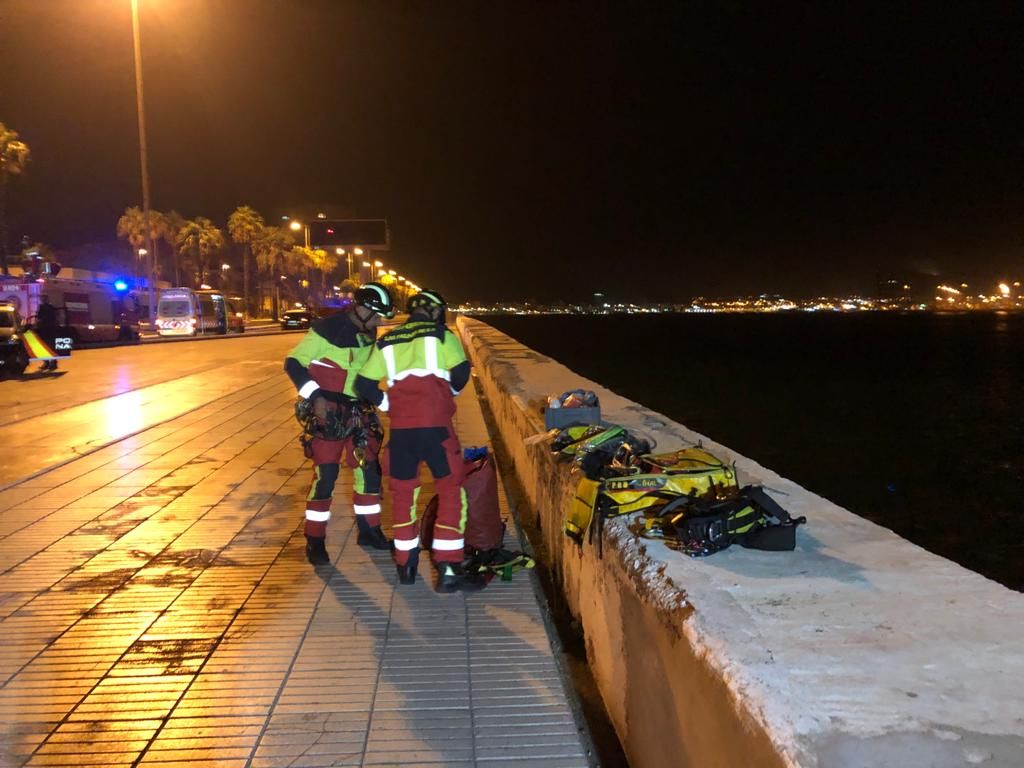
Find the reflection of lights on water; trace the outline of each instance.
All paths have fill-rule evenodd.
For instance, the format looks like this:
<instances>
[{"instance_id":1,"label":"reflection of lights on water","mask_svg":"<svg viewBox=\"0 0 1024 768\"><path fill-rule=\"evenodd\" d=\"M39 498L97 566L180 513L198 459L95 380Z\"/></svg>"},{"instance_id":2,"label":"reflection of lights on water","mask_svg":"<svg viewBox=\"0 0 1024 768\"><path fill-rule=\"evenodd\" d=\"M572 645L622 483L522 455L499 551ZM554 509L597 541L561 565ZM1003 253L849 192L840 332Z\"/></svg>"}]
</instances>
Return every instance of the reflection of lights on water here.
<instances>
[{"instance_id":1,"label":"reflection of lights on water","mask_svg":"<svg viewBox=\"0 0 1024 768\"><path fill-rule=\"evenodd\" d=\"M118 437L141 430L143 425L142 393L137 391L133 391L104 400L105 424L109 437Z\"/></svg>"}]
</instances>

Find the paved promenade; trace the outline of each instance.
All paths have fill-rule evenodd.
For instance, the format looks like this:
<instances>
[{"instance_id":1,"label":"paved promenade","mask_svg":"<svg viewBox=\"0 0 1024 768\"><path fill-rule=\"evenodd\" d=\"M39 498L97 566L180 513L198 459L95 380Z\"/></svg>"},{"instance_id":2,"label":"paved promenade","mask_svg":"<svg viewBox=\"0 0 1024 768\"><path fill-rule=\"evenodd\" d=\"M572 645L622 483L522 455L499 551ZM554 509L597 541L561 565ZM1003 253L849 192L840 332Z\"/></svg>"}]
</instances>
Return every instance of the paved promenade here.
<instances>
[{"instance_id":1,"label":"paved promenade","mask_svg":"<svg viewBox=\"0 0 1024 768\"><path fill-rule=\"evenodd\" d=\"M389 555L358 548L346 490L339 492L327 538L334 564L315 570L304 561L301 522L311 473L298 445L293 391L283 375L217 397L185 413L0 492L0 766L420 766L586 766L590 763L552 652L528 573L492 585L478 595L435 596L428 580L398 589ZM457 427L465 446L489 443L478 402L469 390L459 400Z\"/></svg>"}]
</instances>

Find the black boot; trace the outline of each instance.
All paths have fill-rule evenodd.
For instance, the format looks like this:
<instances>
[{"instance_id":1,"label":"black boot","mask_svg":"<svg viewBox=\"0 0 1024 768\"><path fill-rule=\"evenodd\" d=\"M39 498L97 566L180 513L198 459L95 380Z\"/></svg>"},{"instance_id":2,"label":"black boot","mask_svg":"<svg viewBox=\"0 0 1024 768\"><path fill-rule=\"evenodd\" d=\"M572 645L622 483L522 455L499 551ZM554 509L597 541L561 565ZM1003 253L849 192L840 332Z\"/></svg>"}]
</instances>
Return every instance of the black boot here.
<instances>
[{"instance_id":1,"label":"black boot","mask_svg":"<svg viewBox=\"0 0 1024 768\"><path fill-rule=\"evenodd\" d=\"M449 563L436 563L438 576L435 591L439 593L453 593L457 591L473 592L482 590L486 585L485 579L479 573L469 573L460 565Z\"/></svg>"},{"instance_id":2,"label":"black boot","mask_svg":"<svg viewBox=\"0 0 1024 768\"><path fill-rule=\"evenodd\" d=\"M362 516L356 516L357 524L359 531L357 539L357 544L361 546L370 547L379 550L391 550L391 543L387 538L379 525L372 528Z\"/></svg>"},{"instance_id":3,"label":"black boot","mask_svg":"<svg viewBox=\"0 0 1024 768\"><path fill-rule=\"evenodd\" d=\"M419 549L414 549L409 552L409 556L406 565L396 565L400 585L401 584L407 585L415 583L418 565L419 555Z\"/></svg>"},{"instance_id":4,"label":"black boot","mask_svg":"<svg viewBox=\"0 0 1024 768\"><path fill-rule=\"evenodd\" d=\"M306 535L306 556L308 561L314 565L325 565L331 562L330 557L326 549L325 542L325 537L317 537Z\"/></svg>"}]
</instances>

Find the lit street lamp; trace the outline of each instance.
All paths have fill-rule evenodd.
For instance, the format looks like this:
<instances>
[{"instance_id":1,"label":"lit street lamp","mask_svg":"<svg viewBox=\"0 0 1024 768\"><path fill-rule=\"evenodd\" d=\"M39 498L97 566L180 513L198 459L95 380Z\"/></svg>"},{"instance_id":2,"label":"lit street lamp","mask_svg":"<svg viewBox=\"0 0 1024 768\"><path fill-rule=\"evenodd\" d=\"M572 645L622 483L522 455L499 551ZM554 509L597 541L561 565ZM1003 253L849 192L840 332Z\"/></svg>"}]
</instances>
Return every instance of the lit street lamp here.
<instances>
[{"instance_id":1,"label":"lit street lamp","mask_svg":"<svg viewBox=\"0 0 1024 768\"><path fill-rule=\"evenodd\" d=\"M345 248L339 247L334 250L338 256L346 256L347 272L347 277L351 282L352 276L353 255L351 251L347 251Z\"/></svg>"},{"instance_id":2,"label":"lit street lamp","mask_svg":"<svg viewBox=\"0 0 1024 768\"><path fill-rule=\"evenodd\" d=\"M155 254L153 247L149 213L150 207L149 183L143 90L143 76L141 62L141 49L138 0L131 0L137 107L139 134L141 175L143 202L143 225L145 233L146 247L145 252L149 254L148 275L147 281L149 300L149 320L151 328L155 324L156 304L154 280L155 274Z\"/></svg>"},{"instance_id":3,"label":"lit street lamp","mask_svg":"<svg viewBox=\"0 0 1024 768\"><path fill-rule=\"evenodd\" d=\"M289 225L290 229L297 232L301 229L304 231L304 242L306 249L310 248L310 234L309 227L298 221L293 220Z\"/></svg>"}]
</instances>

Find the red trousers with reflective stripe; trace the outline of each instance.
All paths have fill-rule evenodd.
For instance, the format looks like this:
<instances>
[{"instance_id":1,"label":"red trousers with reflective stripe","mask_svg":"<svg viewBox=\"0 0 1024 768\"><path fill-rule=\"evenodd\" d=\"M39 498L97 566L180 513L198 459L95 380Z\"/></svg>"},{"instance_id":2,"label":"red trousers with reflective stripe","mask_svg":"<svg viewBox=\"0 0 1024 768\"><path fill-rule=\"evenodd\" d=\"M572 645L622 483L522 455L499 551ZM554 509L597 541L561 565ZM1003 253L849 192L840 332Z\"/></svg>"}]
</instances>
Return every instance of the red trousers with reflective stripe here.
<instances>
[{"instance_id":1,"label":"red trousers with reflective stripe","mask_svg":"<svg viewBox=\"0 0 1024 768\"><path fill-rule=\"evenodd\" d=\"M437 562L461 563L462 559L466 509L461 487L464 462L461 447L450 421L446 426L391 429L389 442L385 451L384 460L393 502L393 534L395 541L395 560L401 566L407 562L409 552L419 545L419 521L416 508L419 488L418 472L421 463L426 463L433 477L439 503L433 538L433 559Z\"/></svg>"},{"instance_id":2,"label":"red trousers with reflective stripe","mask_svg":"<svg viewBox=\"0 0 1024 768\"><path fill-rule=\"evenodd\" d=\"M311 444L314 464L314 479L307 499L305 535L322 537L326 534L335 483L339 474L339 467L342 462L353 470L353 504L355 513L363 515L370 527L380 525L380 506L381 470L378 458L380 447L376 439L371 438L364 450L364 466L360 468L352 439L340 440L326 440L314 437Z\"/></svg>"}]
</instances>

